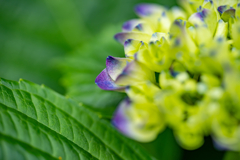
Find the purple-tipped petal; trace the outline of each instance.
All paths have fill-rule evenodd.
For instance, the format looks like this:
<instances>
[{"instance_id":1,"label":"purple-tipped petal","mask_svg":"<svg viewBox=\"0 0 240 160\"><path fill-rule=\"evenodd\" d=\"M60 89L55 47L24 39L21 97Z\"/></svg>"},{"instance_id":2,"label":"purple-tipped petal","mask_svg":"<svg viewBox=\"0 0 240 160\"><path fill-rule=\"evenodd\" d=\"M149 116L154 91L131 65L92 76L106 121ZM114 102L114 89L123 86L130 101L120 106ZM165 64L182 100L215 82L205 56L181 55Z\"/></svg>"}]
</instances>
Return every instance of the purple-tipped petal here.
<instances>
[{"instance_id":1,"label":"purple-tipped petal","mask_svg":"<svg viewBox=\"0 0 240 160\"><path fill-rule=\"evenodd\" d=\"M95 82L98 86L100 88L104 90L119 90L124 88L122 87L121 87L115 84L114 82L108 74L106 69L104 69L97 77L95 81Z\"/></svg>"},{"instance_id":2,"label":"purple-tipped petal","mask_svg":"<svg viewBox=\"0 0 240 160\"><path fill-rule=\"evenodd\" d=\"M153 42L160 41L162 39L166 39L168 35L165 33L160 32L156 32L154 33L153 33L151 38L150 41Z\"/></svg>"},{"instance_id":3,"label":"purple-tipped petal","mask_svg":"<svg viewBox=\"0 0 240 160\"><path fill-rule=\"evenodd\" d=\"M130 45L131 45L131 43L135 40L131 39L127 39L124 43L124 47L126 47Z\"/></svg>"},{"instance_id":4,"label":"purple-tipped petal","mask_svg":"<svg viewBox=\"0 0 240 160\"><path fill-rule=\"evenodd\" d=\"M161 6L153 4L149 4L143 3L144 4L140 4L135 7L135 11L137 15L142 16L140 17L148 16L155 13L161 13L165 11L165 8Z\"/></svg>"},{"instance_id":5,"label":"purple-tipped petal","mask_svg":"<svg viewBox=\"0 0 240 160\"><path fill-rule=\"evenodd\" d=\"M152 28L149 24L145 23L140 23L136 25L135 28L133 28L132 32L138 32L145 33L150 35L154 32Z\"/></svg>"},{"instance_id":6,"label":"purple-tipped petal","mask_svg":"<svg viewBox=\"0 0 240 160\"><path fill-rule=\"evenodd\" d=\"M217 8L218 12L222 14L227 8L227 5L223 5L225 6L220 6Z\"/></svg>"},{"instance_id":7,"label":"purple-tipped petal","mask_svg":"<svg viewBox=\"0 0 240 160\"><path fill-rule=\"evenodd\" d=\"M130 107L131 103L131 101L129 99L125 99L125 100L121 102L112 120L112 124L121 132L126 135L127 135L131 134L129 128L130 130L129 124L129 120L126 113L125 112L125 108L126 108Z\"/></svg>"},{"instance_id":8,"label":"purple-tipped petal","mask_svg":"<svg viewBox=\"0 0 240 160\"><path fill-rule=\"evenodd\" d=\"M230 18L235 18L235 14L236 10L233 8L231 8L223 12L222 17L221 15L222 20L225 20L223 21L228 22Z\"/></svg>"},{"instance_id":9,"label":"purple-tipped petal","mask_svg":"<svg viewBox=\"0 0 240 160\"><path fill-rule=\"evenodd\" d=\"M135 29L139 31L143 31L143 25L141 23L136 26L135 25Z\"/></svg>"},{"instance_id":10,"label":"purple-tipped petal","mask_svg":"<svg viewBox=\"0 0 240 160\"><path fill-rule=\"evenodd\" d=\"M123 70L127 65L127 63L131 61L131 59L125 58L117 58L110 56L108 56L106 60L106 69L108 74L112 79L113 80L115 81L117 77L121 74Z\"/></svg>"},{"instance_id":11,"label":"purple-tipped petal","mask_svg":"<svg viewBox=\"0 0 240 160\"><path fill-rule=\"evenodd\" d=\"M196 19L203 21L204 21L204 20L207 16L209 14L209 10L205 9L202 10L202 11L195 13L189 18L190 21Z\"/></svg>"},{"instance_id":12,"label":"purple-tipped petal","mask_svg":"<svg viewBox=\"0 0 240 160\"><path fill-rule=\"evenodd\" d=\"M142 45L142 47L144 46L144 42L138 40L128 39L129 40L125 41L124 45L124 49L126 57L133 57L135 53L137 53L141 47Z\"/></svg>"},{"instance_id":13,"label":"purple-tipped petal","mask_svg":"<svg viewBox=\"0 0 240 160\"><path fill-rule=\"evenodd\" d=\"M145 42L148 42L150 39L151 37L152 36L146 33L142 33L128 32L121 32L123 33L119 33L114 36L115 39L119 42L124 45L124 42L129 39L132 39L141 40Z\"/></svg>"},{"instance_id":14,"label":"purple-tipped petal","mask_svg":"<svg viewBox=\"0 0 240 160\"><path fill-rule=\"evenodd\" d=\"M136 140L144 142L148 142L156 138L156 137L161 130L164 129L164 122L160 113L156 105L155 105L151 103L142 103L144 104L132 102L128 99L126 99L122 101L118 107L117 111L116 111L112 120L112 124L121 132L127 136ZM134 115L138 115L142 117L140 119ZM145 107L147 107L150 109L145 110Z\"/></svg>"},{"instance_id":15,"label":"purple-tipped petal","mask_svg":"<svg viewBox=\"0 0 240 160\"><path fill-rule=\"evenodd\" d=\"M133 19L131 20L130 20L124 23L122 27L123 32L133 31L131 30L133 29L139 24L143 21L138 19Z\"/></svg>"}]
</instances>

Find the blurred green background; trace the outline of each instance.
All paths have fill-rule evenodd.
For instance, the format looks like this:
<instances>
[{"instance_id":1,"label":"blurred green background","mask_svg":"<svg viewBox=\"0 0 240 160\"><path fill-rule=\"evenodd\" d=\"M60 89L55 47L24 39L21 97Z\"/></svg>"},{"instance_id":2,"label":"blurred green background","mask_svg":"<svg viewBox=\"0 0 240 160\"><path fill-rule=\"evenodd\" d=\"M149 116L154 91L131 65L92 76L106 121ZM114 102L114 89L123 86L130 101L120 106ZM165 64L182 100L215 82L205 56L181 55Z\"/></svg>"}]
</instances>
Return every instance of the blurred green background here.
<instances>
[{"instance_id":1,"label":"blurred green background","mask_svg":"<svg viewBox=\"0 0 240 160\"><path fill-rule=\"evenodd\" d=\"M104 118L110 119L117 105L125 95L123 94L104 91L98 89L94 82L95 78L105 66L105 60L108 55L124 57L123 47L112 39L114 34L121 31L121 26L123 22L133 18L137 18L133 10L135 5L142 2L151 3L157 3L170 7L177 4L175 0L162 1L156 0L113 0L45 0L0 0L0 77L12 80L17 80L21 78L40 84L44 84L56 91L72 98L87 105L97 112ZM154 156L158 159L169 160L203 160L222 159L224 152L216 150L212 144L211 138L207 137L204 146L197 150L193 151L182 150L177 144L170 129L166 129L153 143L141 144Z\"/></svg>"}]
</instances>

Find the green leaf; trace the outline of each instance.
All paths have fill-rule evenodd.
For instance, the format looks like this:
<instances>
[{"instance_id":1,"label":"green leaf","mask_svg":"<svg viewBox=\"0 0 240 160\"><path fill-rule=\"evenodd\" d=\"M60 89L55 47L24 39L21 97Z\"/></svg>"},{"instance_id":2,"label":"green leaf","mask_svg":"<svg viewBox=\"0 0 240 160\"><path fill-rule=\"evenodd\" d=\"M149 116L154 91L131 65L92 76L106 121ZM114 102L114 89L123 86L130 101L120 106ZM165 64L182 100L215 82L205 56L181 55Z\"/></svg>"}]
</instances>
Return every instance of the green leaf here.
<instances>
[{"instance_id":1,"label":"green leaf","mask_svg":"<svg viewBox=\"0 0 240 160\"><path fill-rule=\"evenodd\" d=\"M43 86L40 86L24 80L17 82L0 79L0 159L39 159L56 159L60 157L63 159L101 159L105 160L112 159L147 160L151 158L146 152L133 141L123 136L119 133L105 120L100 118L93 112L87 108L70 99L68 99Z\"/></svg>"},{"instance_id":2,"label":"green leaf","mask_svg":"<svg viewBox=\"0 0 240 160\"><path fill-rule=\"evenodd\" d=\"M237 152L229 151L225 153L223 160L239 160L240 158L240 152Z\"/></svg>"},{"instance_id":3,"label":"green leaf","mask_svg":"<svg viewBox=\"0 0 240 160\"><path fill-rule=\"evenodd\" d=\"M55 67L52 62L53 58L61 57L70 48L61 33L51 14L43 1L35 0L8 0L6 1L0 1L0 64L0 73L1 77L14 80L21 78L27 79L40 84L44 83L59 92L63 93L63 89L58 83L61 76L60 72Z\"/></svg>"},{"instance_id":4,"label":"green leaf","mask_svg":"<svg viewBox=\"0 0 240 160\"><path fill-rule=\"evenodd\" d=\"M118 30L118 25L109 25L111 26L106 26L104 30L93 39L71 54L67 55L64 59L60 59L59 64L64 76L62 79L63 84L67 91L67 95L72 98L79 102L81 102L90 106L97 112L104 116L111 116L116 107L126 94L110 91L105 91L100 89L94 82L97 76L106 66L106 59L109 55L122 57L124 53L121 45L114 41L113 36Z\"/></svg>"}]
</instances>

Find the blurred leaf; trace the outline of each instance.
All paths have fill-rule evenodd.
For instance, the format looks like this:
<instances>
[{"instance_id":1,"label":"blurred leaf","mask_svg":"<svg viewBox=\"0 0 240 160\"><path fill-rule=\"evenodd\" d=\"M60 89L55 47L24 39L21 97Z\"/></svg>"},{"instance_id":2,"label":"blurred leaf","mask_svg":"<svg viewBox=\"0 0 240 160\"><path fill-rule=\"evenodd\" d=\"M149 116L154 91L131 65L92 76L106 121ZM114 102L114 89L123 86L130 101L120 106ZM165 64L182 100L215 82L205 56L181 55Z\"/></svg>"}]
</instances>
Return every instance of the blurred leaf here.
<instances>
[{"instance_id":1,"label":"blurred leaf","mask_svg":"<svg viewBox=\"0 0 240 160\"><path fill-rule=\"evenodd\" d=\"M230 151L226 152L224 157L223 160L239 160L240 158L240 152L237 152Z\"/></svg>"},{"instance_id":2,"label":"blurred leaf","mask_svg":"<svg viewBox=\"0 0 240 160\"><path fill-rule=\"evenodd\" d=\"M0 79L0 149L0 159L57 159L60 157L63 159L100 159L104 160L113 159L150 160L151 158L144 150L134 142L118 133L107 121L98 117L94 112L70 99L68 99L43 86L39 86L27 81L20 80L20 82L10 81L4 79Z\"/></svg>"},{"instance_id":3,"label":"blurred leaf","mask_svg":"<svg viewBox=\"0 0 240 160\"><path fill-rule=\"evenodd\" d=\"M130 1L126 0L117 0L113 1L109 0L93 0L89 1L79 0L63 0L59 1L55 0L0 0L0 72L0 76L6 78L14 80L21 78L27 79L40 84L44 83L59 92L63 93L64 91L59 84L60 73L54 66L52 60L74 50L83 43L88 43L88 39L91 37L95 38L95 35L101 31L105 26L106 23L119 23L118 28L121 26L120 22L136 17L133 9L135 4L142 2L160 2L157 0L150 0L146 1L142 0L134 0ZM172 6L176 2L173 0L168 1L162 1L160 3Z\"/></svg>"},{"instance_id":4,"label":"blurred leaf","mask_svg":"<svg viewBox=\"0 0 240 160\"><path fill-rule=\"evenodd\" d=\"M87 38L91 36L90 32L87 29L83 20L82 14L80 14L80 11L78 7L81 7L75 4L73 0L60 0L62 1L56 0L45 0L45 1L51 12L54 17L54 18L58 25L62 34L65 38L68 44L73 48L74 48L81 44L82 42L87 40Z\"/></svg>"},{"instance_id":5,"label":"blurred leaf","mask_svg":"<svg viewBox=\"0 0 240 160\"><path fill-rule=\"evenodd\" d=\"M95 34L100 32L105 26L105 24L115 24L115 23L119 24L119 29L121 25L120 22L122 22L126 21L130 19L137 18L136 14L134 12L134 7L139 3L154 3L164 5L168 7L170 7L176 5L176 0L130 0L98 0L92 0L88 1L80 0L74 0L75 4L80 7L79 11L82 16L84 20L85 24L89 30Z\"/></svg>"},{"instance_id":6,"label":"blurred leaf","mask_svg":"<svg viewBox=\"0 0 240 160\"><path fill-rule=\"evenodd\" d=\"M63 88L59 85L58 81L61 75L59 71L52 65L52 59L61 56L71 48L67 44L58 27L46 6L44 2L36 0L8 0L6 1L0 0L0 63L0 76L10 79L16 80L20 78L24 78L39 83L43 83L48 85L59 92L63 92Z\"/></svg>"}]
</instances>

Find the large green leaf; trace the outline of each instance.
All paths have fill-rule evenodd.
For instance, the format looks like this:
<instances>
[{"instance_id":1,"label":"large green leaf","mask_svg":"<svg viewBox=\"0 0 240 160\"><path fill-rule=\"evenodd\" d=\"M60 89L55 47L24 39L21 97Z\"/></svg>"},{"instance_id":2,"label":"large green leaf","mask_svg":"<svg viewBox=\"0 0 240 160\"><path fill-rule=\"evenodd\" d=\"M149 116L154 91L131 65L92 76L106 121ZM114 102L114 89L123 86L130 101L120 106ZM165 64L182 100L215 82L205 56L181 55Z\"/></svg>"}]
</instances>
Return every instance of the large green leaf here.
<instances>
[{"instance_id":1,"label":"large green leaf","mask_svg":"<svg viewBox=\"0 0 240 160\"><path fill-rule=\"evenodd\" d=\"M18 82L0 79L0 159L56 159L60 157L63 159L101 159L105 160L112 159L140 160L151 159L151 157L134 142L118 133L106 120L102 119L92 111L72 100L62 96L51 90L43 86L39 86L27 81L21 80Z\"/></svg>"}]
</instances>

